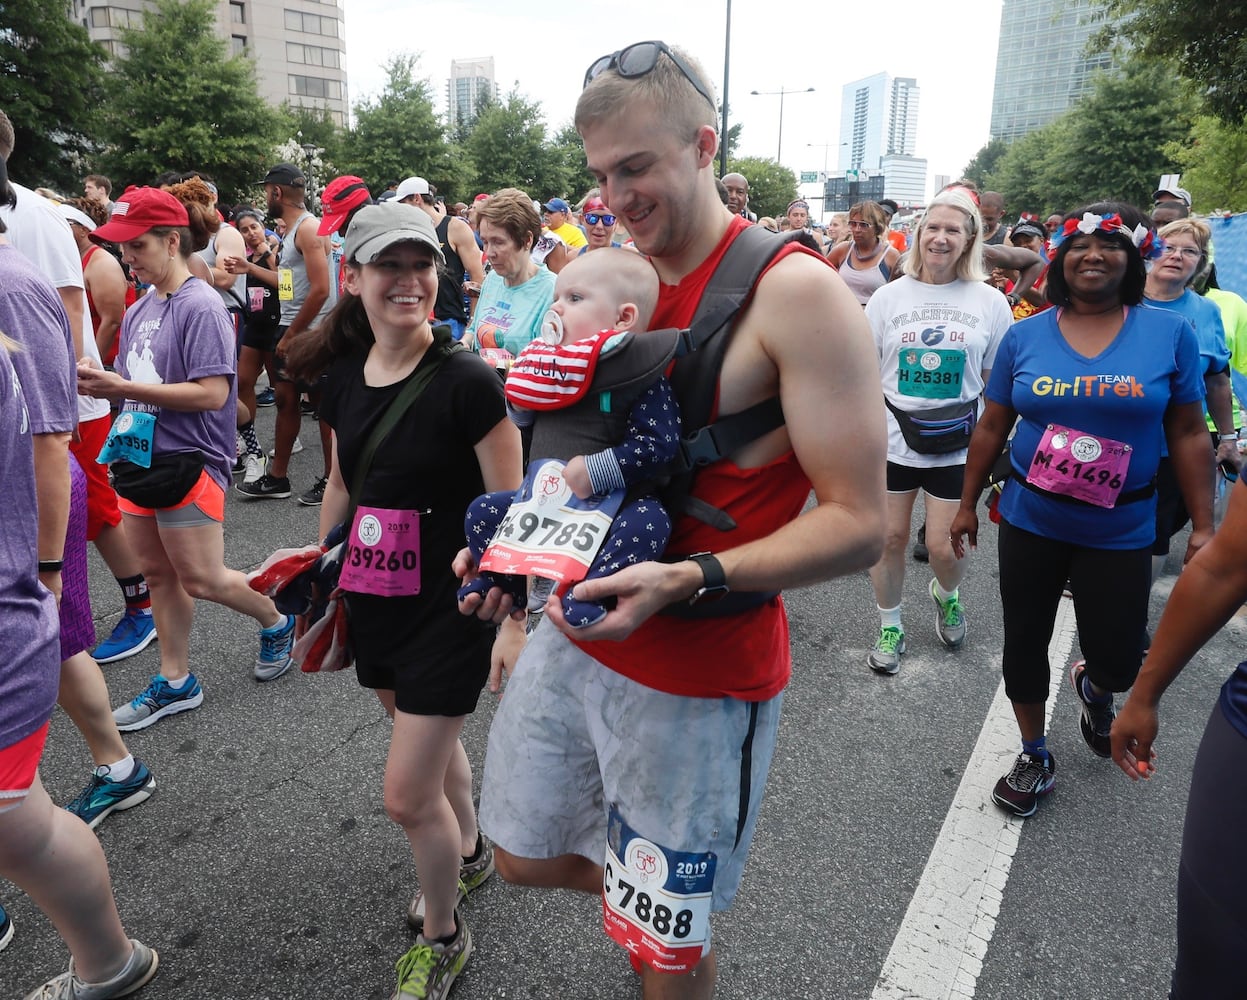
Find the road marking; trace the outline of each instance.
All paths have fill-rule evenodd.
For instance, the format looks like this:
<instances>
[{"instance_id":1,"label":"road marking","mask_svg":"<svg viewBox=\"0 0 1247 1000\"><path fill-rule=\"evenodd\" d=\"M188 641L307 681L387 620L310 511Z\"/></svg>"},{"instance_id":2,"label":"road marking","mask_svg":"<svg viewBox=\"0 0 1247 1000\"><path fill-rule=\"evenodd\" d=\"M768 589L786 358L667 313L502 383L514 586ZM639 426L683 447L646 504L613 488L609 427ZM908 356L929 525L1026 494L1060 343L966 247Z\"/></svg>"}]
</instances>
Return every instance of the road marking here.
<instances>
[{"instance_id":1,"label":"road marking","mask_svg":"<svg viewBox=\"0 0 1247 1000\"><path fill-rule=\"evenodd\" d=\"M974 996L978 977L993 933L1024 820L1009 815L992 803L989 794L999 776L1008 770L1018 752L1019 740L1016 723L1002 680L943 825L872 994L872 1000L968 1000ZM1072 601L1061 600L1048 653L1052 676L1046 708L1045 729L1049 726L1057 692L1064 681L1075 632Z\"/></svg>"}]
</instances>

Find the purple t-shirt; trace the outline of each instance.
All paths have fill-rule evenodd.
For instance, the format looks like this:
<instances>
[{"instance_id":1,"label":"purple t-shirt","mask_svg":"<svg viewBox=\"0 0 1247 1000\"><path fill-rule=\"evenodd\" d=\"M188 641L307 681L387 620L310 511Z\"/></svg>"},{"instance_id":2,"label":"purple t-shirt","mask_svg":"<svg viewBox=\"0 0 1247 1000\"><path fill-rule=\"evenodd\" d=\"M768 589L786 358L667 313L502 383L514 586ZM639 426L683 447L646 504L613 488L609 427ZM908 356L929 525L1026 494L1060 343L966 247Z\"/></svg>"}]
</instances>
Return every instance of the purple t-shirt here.
<instances>
[{"instance_id":1,"label":"purple t-shirt","mask_svg":"<svg viewBox=\"0 0 1247 1000\"><path fill-rule=\"evenodd\" d=\"M219 411L179 412L126 399L123 410L154 413L157 417L153 454L198 453L205 460L205 470L224 489L228 489L234 460L237 392L233 325L217 292L204 281L191 277L166 300L151 291L125 312L115 370L131 381L152 384L173 384L224 374L229 379L229 396Z\"/></svg>"},{"instance_id":2,"label":"purple t-shirt","mask_svg":"<svg viewBox=\"0 0 1247 1000\"><path fill-rule=\"evenodd\" d=\"M59 295L28 259L12 246L0 244L0 330L19 343L23 349L12 354L12 362L20 381L30 419L31 434L73 432L78 420L74 350L67 317Z\"/></svg>"},{"instance_id":3,"label":"purple t-shirt","mask_svg":"<svg viewBox=\"0 0 1247 1000\"><path fill-rule=\"evenodd\" d=\"M51 717L59 686L59 626L55 598L37 581L37 511L30 418L20 388L20 382L6 352L0 349L0 469L0 510L4 511L6 529L0 532L0 674L0 748L11 746L40 728ZM11 266L16 253L0 253L0 287L9 293L11 281L20 279Z\"/></svg>"}]
</instances>

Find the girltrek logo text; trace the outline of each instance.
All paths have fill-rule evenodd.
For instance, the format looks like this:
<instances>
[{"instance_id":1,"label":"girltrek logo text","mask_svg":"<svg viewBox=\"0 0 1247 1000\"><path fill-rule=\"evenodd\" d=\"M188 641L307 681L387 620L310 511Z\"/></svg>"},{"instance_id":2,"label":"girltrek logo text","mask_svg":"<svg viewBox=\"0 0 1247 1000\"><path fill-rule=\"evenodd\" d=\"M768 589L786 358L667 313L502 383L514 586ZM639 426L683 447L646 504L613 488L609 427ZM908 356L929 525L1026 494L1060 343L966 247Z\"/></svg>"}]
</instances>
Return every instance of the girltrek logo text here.
<instances>
[{"instance_id":1,"label":"girltrek logo text","mask_svg":"<svg viewBox=\"0 0 1247 1000\"><path fill-rule=\"evenodd\" d=\"M1133 398L1145 398L1144 386L1133 375L1102 374L1100 375L1078 376L1069 381L1043 376L1036 377L1032 384L1032 395L1043 397L1049 396L1098 397L1113 396Z\"/></svg>"}]
</instances>

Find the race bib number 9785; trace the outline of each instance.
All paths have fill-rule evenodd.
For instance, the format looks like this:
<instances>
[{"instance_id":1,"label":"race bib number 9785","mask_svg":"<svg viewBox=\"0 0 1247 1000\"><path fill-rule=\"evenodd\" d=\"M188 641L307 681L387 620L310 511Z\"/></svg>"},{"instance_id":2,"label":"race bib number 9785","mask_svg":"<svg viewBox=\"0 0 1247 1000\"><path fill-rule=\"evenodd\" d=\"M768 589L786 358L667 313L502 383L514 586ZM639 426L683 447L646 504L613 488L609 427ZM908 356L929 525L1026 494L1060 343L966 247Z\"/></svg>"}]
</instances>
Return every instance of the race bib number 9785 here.
<instances>
[{"instance_id":1,"label":"race bib number 9785","mask_svg":"<svg viewBox=\"0 0 1247 1000\"><path fill-rule=\"evenodd\" d=\"M584 578L603 542L624 496L623 489L581 500L572 492L563 475L564 463L550 459L532 461L524 481L480 562L481 569L493 572L539 576L565 583L574 583Z\"/></svg>"},{"instance_id":2,"label":"race bib number 9785","mask_svg":"<svg viewBox=\"0 0 1247 1000\"><path fill-rule=\"evenodd\" d=\"M662 972L680 973L692 970L700 961L708 938L713 886L717 859L715 853L700 854L670 850L641 836L626 823L615 806L611 806L603 883L604 926L609 936L648 965Z\"/></svg>"}]
</instances>

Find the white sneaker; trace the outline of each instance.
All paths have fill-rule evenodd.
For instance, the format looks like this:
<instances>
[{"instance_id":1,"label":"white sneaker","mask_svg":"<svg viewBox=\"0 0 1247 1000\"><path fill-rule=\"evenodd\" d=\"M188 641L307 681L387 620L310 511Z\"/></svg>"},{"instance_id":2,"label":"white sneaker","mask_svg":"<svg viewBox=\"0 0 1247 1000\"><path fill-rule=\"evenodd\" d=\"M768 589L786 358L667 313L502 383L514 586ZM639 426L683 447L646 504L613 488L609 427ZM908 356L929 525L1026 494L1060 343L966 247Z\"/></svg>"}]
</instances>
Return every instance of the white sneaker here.
<instances>
[{"instance_id":1,"label":"white sneaker","mask_svg":"<svg viewBox=\"0 0 1247 1000\"><path fill-rule=\"evenodd\" d=\"M302 452L305 449L300 440L297 436L291 450L292 455ZM275 446L268 452L268 457L272 458L275 457Z\"/></svg>"},{"instance_id":2,"label":"white sneaker","mask_svg":"<svg viewBox=\"0 0 1247 1000\"><path fill-rule=\"evenodd\" d=\"M243 483L253 483L260 479L265 473L267 464L267 460L263 455L247 454L244 461L244 470Z\"/></svg>"}]
</instances>

